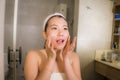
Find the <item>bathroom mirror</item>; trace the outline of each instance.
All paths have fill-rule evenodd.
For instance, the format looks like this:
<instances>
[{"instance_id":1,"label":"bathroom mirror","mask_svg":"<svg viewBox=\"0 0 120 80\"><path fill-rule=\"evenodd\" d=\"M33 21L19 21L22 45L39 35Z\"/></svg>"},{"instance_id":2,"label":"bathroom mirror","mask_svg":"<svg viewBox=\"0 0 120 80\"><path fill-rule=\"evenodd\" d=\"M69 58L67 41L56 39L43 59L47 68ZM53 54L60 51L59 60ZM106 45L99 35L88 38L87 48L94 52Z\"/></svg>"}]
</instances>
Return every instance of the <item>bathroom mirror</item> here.
<instances>
[{"instance_id":1,"label":"bathroom mirror","mask_svg":"<svg viewBox=\"0 0 120 80\"><path fill-rule=\"evenodd\" d=\"M4 57L5 67L5 80L24 80L24 76L23 72L24 68L23 69L26 53L30 50L36 49L40 49L44 47L44 40L42 36L42 31L43 27L42 27L44 19L46 16L57 11L63 11L63 12L66 16L67 19L69 23L71 37L73 33L74 11L74 0L36 0L6 0L5 11L5 22L4 45L5 59ZM68 7L65 7L66 6Z\"/></svg>"}]
</instances>

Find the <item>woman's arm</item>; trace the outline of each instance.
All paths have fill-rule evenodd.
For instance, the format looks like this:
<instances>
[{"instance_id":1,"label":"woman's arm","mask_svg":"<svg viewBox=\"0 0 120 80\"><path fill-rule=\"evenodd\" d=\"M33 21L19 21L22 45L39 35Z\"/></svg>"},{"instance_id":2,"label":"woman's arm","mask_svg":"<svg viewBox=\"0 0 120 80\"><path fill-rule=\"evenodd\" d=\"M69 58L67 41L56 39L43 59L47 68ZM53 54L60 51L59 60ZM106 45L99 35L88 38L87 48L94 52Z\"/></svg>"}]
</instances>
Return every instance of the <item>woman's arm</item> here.
<instances>
[{"instance_id":1,"label":"woman's arm","mask_svg":"<svg viewBox=\"0 0 120 80\"><path fill-rule=\"evenodd\" d=\"M76 53L73 52L75 46L76 40L76 36L73 40L71 44L70 42L70 38L69 36L66 46L63 51L63 55L64 65L65 71L67 75L68 80L81 80L80 66L80 62L79 57ZM72 59L72 65L71 63L70 59L71 61Z\"/></svg>"},{"instance_id":2,"label":"woman's arm","mask_svg":"<svg viewBox=\"0 0 120 80\"><path fill-rule=\"evenodd\" d=\"M67 76L68 80L82 80L81 77L80 66L80 62L79 57L75 52L73 56L72 54L73 58L72 59L72 63L71 65L70 59L65 59L64 62L65 71Z\"/></svg>"},{"instance_id":3,"label":"woman's arm","mask_svg":"<svg viewBox=\"0 0 120 80\"><path fill-rule=\"evenodd\" d=\"M38 60L39 62L38 57L35 51L31 51L27 53L24 66L24 70L25 80L35 80L36 77L38 73Z\"/></svg>"},{"instance_id":4,"label":"woman's arm","mask_svg":"<svg viewBox=\"0 0 120 80\"><path fill-rule=\"evenodd\" d=\"M55 60L54 60L50 58L49 57L45 66L42 71L38 72L39 63L40 65L41 63L40 55L39 57L38 54L37 55L35 51L32 51L27 54L24 68L25 80L49 80L51 76L52 71L54 63Z\"/></svg>"}]
</instances>

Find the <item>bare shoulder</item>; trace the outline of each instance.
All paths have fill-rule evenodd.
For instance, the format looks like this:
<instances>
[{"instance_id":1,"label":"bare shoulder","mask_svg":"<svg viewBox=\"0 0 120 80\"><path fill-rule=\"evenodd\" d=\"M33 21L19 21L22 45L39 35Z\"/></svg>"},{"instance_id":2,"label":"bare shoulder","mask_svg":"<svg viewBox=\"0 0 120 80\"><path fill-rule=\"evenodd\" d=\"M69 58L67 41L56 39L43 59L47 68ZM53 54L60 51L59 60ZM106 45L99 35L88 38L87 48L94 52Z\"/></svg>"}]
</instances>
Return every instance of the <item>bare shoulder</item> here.
<instances>
[{"instance_id":1,"label":"bare shoulder","mask_svg":"<svg viewBox=\"0 0 120 80\"><path fill-rule=\"evenodd\" d=\"M35 79L36 75L37 77L38 71L39 71L41 67L38 66L41 64L41 54L44 55L44 50L32 50L28 52L25 59L24 70L24 72L26 80L31 80ZM39 68L38 69L38 67L39 67Z\"/></svg>"},{"instance_id":2,"label":"bare shoulder","mask_svg":"<svg viewBox=\"0 0 120 80\"><path fill-rule=\"evenodd\" d=\"M38 55L38 51L36 50L32 50L28 52L26 56L27 57L37 57Z\"/></svg>"},{"instance_id":3,"label":"bare shoulder","mask_svg":"<svg viewBox=\"0 0 120 80\"><path fill-rule=\"evenodd\" d=\"M80 59L79 60L79 55L75 52L73 52L72 55L72 62L77 61L75 60L79 61Z\"/></svg>"},{"instance_id":4,"label":"bare shoulder","mask_svg":"<svg viewBox=\"0 0 120 80\"><path fill-rule=\"evenodd\" d=\"M72 53L72 58L79 58L79 55L75 52Z\"/></svg>"},{"instance_id":5,"label":"bare shoulder","mask_svg":"<svg viewBox=\"0 0 120 80\"><path fill-rule=\"evenodd\" d=\"M42 54L43 56L45 54L44 51L45 50L32 50L28 52L26 56L26 58L28 58L32 60L32 59L37 60L35 59L40 59Z\"/></svg>"}]
</instances>

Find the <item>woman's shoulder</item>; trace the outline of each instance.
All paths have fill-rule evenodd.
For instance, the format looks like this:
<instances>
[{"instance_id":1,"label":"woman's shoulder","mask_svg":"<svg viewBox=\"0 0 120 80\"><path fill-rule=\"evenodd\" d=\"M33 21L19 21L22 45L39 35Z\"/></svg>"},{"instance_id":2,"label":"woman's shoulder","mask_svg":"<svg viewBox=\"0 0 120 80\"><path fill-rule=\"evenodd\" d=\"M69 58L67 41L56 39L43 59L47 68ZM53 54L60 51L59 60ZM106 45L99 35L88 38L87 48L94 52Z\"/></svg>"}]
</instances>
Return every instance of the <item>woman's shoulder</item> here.
<instances>
[{"instance_id":1,"label":"woman's shoulder","mask_svg":"<svg viewBox=\"0 0 120 80\"><path fill-rule=\"evenodd\" d=\"M73 51L72 56L73 58L78 57L79 57L78 53L74 52Z\"/></svg>"},{"instance_id":2,"label":"woman's shoulder","mask_svg":"<svg viewBox=\"0 0 120 80\"><path fill-rule=\"evenodd\" d=\"M45 50L43 49L41 50L32 50L28 51L27 55L28 54L41 54L45 52Z\"/></svg>"},{"instance_id":3,"label":"woman's shoulder","mask_svg":"<svg viewBox=\"0 0 120 80\"><path fill-rule=\"evenodd\" d=\"M43 49L41 50L32 50L27 53L26 57L31 58L38 59L36 58L41 59L39 58L43 55L45 55L45 50Z\"/></svg>"},{"instance_id":4,"label":"woman's shoulder","mask_svg":"<svg viewBox=\"0 0 120 80\"><path fill-rule=\"evenodd\" d=\"M72 55L72 60L74 63L74 60L79 60L79 54L75 52L73 52Z\"/></svg>"}]
</instances>

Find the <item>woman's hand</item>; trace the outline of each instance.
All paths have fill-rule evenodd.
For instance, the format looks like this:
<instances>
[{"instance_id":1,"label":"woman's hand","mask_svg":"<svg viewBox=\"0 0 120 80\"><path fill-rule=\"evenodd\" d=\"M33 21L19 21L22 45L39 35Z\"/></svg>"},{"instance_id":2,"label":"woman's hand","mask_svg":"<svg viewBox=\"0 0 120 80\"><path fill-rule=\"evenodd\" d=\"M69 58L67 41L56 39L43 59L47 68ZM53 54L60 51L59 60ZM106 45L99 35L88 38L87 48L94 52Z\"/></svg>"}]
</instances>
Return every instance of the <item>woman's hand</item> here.
<instances>
[{"instance_id":1,"label":"woman's hand","mask_svg":"<svg viewBox=\"0 0 120 80\"><path fill-rule=\"evenodd\" d=\"M54 46L51 39L49 37L46 42L46 52L48 56L48 58L56 59L56 51L54 50Z\"/></svg>"},{"instance_id":2,"label":"woman's hand","mask_svg":"<svg viewBox=\"0 0 120 80\"><path fill-rule=\"evenodd\" d=\"M76 38L75 36L73 40L71 44L70 42L70 36L69 36L65 47L63 51L63 55L62 53L63 57L63 59L68 59L73 51L75 47L76 39Z\"/></svg>"}]
</instances>

